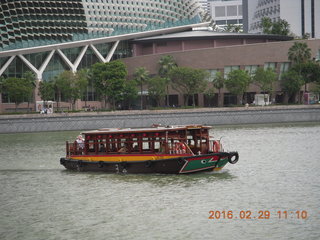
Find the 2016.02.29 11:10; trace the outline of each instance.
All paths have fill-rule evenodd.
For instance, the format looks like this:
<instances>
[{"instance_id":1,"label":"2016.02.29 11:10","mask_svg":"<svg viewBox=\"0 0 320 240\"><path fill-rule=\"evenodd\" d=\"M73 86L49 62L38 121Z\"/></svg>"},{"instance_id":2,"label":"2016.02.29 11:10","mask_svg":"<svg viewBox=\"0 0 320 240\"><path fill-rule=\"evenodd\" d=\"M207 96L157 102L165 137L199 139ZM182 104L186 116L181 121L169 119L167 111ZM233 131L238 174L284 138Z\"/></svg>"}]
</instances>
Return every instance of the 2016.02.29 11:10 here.
<instances>
[{"instance_id":1,"label":"2016.02.29 11:10","mask_svg":"<svg viewBox=\"0 0 320 240\"><path fill-rule=\"evenodd\" d=\"M216 219L214 220L221 219L269 219L272 217L277 217L280 219L286 219L290 218L295 219L306 219L308 218L308 214L306 210L289 211L285 210L281 211L280 210L276 212L277 211L262 210L256 211L246 210L242 210L237 213L235 211L229 210L228 211L224 210L222 211L209 211L209 215L208 219Z\"/></svg>"}]
</instances>

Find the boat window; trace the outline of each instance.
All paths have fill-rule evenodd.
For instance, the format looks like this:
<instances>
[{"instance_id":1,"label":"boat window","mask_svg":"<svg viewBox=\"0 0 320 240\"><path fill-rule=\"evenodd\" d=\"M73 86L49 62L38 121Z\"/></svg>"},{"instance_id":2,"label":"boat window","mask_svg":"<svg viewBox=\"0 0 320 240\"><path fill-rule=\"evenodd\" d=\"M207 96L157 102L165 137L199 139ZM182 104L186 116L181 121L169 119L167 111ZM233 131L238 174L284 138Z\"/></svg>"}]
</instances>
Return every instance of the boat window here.
<instances>
[{"instance_id":1,"label":"boat window","mask_svg":"<svg viewBox=\"0 0 320 240\"><path fill-rule=\"evenodd\" d=\"M193 129L182 129L180 130L170 129L166 132L163 131L159 132L148 132L126 133L118 133L90 135L86 135L86 146L85 150L87 154L119 154L119 150L123 148L127 148L123 153L147 154L152 153L168 153L173 152L179 142L185 143L190 150L195 153L200 151L203 152L208 146L208 129L195 128Z\"/></svg>"}]
</instances>

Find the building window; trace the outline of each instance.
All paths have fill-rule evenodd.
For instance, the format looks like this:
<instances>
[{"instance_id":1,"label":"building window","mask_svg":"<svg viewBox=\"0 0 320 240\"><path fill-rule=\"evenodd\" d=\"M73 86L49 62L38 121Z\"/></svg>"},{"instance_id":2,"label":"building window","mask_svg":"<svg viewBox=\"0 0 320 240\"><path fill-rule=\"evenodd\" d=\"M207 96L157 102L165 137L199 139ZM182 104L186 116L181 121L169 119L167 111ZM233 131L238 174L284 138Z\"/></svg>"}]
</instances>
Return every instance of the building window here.
<instances>
[{"instance_id":1,"label":"building window","mask_svg":"<svg viewBox=\"0 0 320 240\"><path fill-rule=\"evenodd\" d=\"M241 16L242 16L242 5L238 5L238 15Z\"/></svg>"},{"instance_id":2,"label":"building window","mask_svg":"<svg viewBox=\"0 0 320 240\"><path fill-rule=\"evenodd\" d=\"M320 50L319 48L316 56L316 60L315 58L316 61L320 61Z\"/></svg>"},{"instance_id":3,"label":"building window","mask_svg":"<svg viewBox=\"0 0 320 240\"><path fill-rule=\"evenodd\" d=\"M276 63L274 62L267 62L264 64L264 68L265 70L269 68L275 70L276 68Z\"/></svg>"},{"instance_id":4,"label":"building window","mask_svg":"<svg viewBox=\"0 0 320 240\"><path fill-rule=\"evenodd\" d=\"M225 11L225 7L223 6L224 7L219 6L217 7L215 7L215 17L225 17L226 15Z\"/></svg>"},{"instance_id":5,"label":"building window","mask_svg":"<svg viewBox=\"0 0 320 240\"><path fill-rule=\"evenodd\" d=\"M256 71L259 66L257 65L248 65L244 67L246 68L245 69L252 78L254 76Z\"/></svg>"},{"instance_id":6,"label":"building window","mask_svg":"<svg viewBox=\"0 0 320 240\"><path fill-rule=\"evenodd\" d=\"M210 69L206 71L210 72L209 73L209 81L211 81L212 82L216 76L216 75L218 71L219 70L214 69Z\"/></svg>"},{"instance_id":7,"label":"building window","mask_svg":"<svg viewBox=\"0 0 320 240\"><path fill-rule=\"evenodd\" d=\"M280 71L278 79L280 80L283 73L287 72L288 71L290 66L290 62L283 62L285 63L281 63L280 67Z\"/></svg>"},{"instance_id":8,"label":"building window","mask_svg":"<svg viewBox=\"0 0 320 240\"><path fill-rule=\"evenodd\" d=\"M224 78L226 79L227 78L229 73L234 70L239 70L240 68L240 66L228 66L224 67Z\"/></svg>"},{"instance_id":9,"label":"building window","mask_svg":"<svg viewBox=\"0 0 320 240\"><path fill-rule=\"evenodd\" d=\"M237 6L227 6L227 16L237 16Z\"/></svg>"},{"instance_id":10,"label":"building window","mask_svg":"<svg viewBox=\"0 0 320 240\"><path fill-rule=\"evenodd\" d=\"M218 25L225 25L226 24L226 20L217 20L216 23Z\"/></svg>"},{"instance_id":11,"label":"building window","mask_svg":"<svg viewBox=\"0 0 320 240\"><path fill-rule=\"evenodd\" d=\"M238 24L238 20L237 19L233 19L231 20L227 20L227 24Z\"/></svg>"}]
</instances>

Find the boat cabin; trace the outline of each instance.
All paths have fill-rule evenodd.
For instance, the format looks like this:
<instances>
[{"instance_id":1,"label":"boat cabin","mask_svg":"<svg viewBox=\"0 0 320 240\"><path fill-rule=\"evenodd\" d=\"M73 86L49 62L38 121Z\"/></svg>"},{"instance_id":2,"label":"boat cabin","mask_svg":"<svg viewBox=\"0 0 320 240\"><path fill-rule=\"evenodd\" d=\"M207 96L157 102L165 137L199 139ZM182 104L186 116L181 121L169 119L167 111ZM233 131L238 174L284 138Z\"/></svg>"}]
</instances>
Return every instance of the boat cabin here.
<instances>
[{"instance_id":1,"label":"boat cabin","mask_svg":"<svg viewBox=\"0 0 320 240\"><path fill-rule=\"evenodd\" d=\"M213 148L212 140L209 139L209 130L212 127L199 125L181 126L167 126L165 127L156 125L148 128L116 128L102 129L91 131L83 132L84 139L83 143L76 142L66 144L67 156L74 155L89 155L132 154L142 155L143 154L185 154L189 155L198 154L206 154L213 151L212 146Z\"/></svg>"}]
</instances>

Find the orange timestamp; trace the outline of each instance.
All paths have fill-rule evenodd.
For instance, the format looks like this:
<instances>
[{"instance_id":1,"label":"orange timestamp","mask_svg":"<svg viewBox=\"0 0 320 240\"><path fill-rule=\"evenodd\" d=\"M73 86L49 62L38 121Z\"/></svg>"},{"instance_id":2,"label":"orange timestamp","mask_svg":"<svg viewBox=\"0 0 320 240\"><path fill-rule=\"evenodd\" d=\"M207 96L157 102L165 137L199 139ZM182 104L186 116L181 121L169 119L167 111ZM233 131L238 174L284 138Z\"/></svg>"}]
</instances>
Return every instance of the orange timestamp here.
<instances>
[{"instance_id":1,"label":"orange timestamp","mask_svg":"<svg viewBox=\"0 0 320 240\"><path fill-rule=\"evenodd\" d=\"M210 210L208 219L212 220L225 219L269 219L272 217L280 219L306 219L308 218L308 214L306 210L300 210L292 211L284 210L280 211L258 210L259 211L245 210L237 211L237 212L230 210L216 211Z\"/></svg>"}]
</instances>

